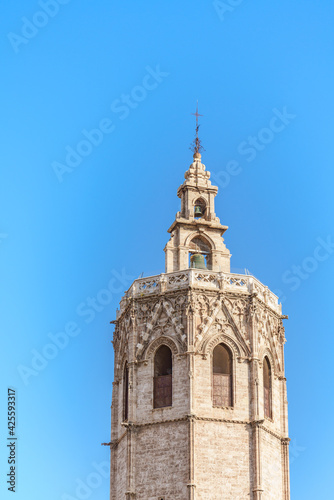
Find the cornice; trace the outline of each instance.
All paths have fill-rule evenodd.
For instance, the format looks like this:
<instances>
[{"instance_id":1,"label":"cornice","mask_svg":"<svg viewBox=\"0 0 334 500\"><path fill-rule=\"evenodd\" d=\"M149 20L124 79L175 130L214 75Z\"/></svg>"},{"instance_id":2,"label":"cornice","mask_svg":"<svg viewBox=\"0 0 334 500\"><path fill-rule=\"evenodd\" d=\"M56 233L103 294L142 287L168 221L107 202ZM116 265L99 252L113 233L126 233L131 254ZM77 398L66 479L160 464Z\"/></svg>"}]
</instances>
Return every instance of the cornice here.
<instances>
[{"instance_id":1,"label":"cornice","mask_svg":"<svg viewBox=\"0 0 334 500\"><path fill-rule=\"evenodd\" d=\"M198 219L200 220L194 219L188 219L180 217L174 221L170 227L167 231L169 233L173 232L177 226L181 226L186 227L190 226L197 230L201 228L209 230L219 230L220 234L224 234L228 228L228 226L223 225L219 222L212 220Z\"/></svg>"},{"instance_id":2,"label":"cornice","mask_svg":"<svg viewBox=\"0 0 334 500\"><path fill-rule=\"evenodd\" d=\"M283 445L288 445L291 441L289 437L283 436L276 432L269 429L264 423L264 419L256 420L244 420L229 418L222 418L204 417L192 414L177 418L171 419L163 419L158 421L154 421L142 423L124 422L120 424L126 428L125 432L119 438L108 443L101 443L105 446L109 446L113 449L117 448L128 432L134 432L142 428L167 424L182 422L208 422L221 423L245 425L252 426L252 427L256 426L277 439L280 440Z\"/></svg>"}]
</instances>

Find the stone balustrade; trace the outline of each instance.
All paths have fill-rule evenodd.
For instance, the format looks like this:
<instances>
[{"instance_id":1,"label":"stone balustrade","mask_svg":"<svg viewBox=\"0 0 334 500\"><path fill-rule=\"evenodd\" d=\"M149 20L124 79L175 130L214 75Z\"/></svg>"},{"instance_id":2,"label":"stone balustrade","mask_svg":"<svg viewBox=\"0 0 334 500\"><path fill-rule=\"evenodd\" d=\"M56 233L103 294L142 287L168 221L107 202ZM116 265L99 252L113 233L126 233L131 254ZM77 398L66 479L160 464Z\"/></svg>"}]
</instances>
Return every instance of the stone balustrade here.
<instances>
[{"instance_id":1,"label":"stone balustrade","mask_svg":"<svg viewBox=\"0 0 334 500\"><path fill-rule=\"evenodd\" d=\"M277 313L281 315L281 304L278 303L278 297L253 276L240 274L216 272L207 270L193 269L187 269L187 270L147 277L136 279L125 294L120 303L120 309L117 313L117 319L122 311L127 300L132 297L137 298L174 290L191 287L196 289L215 290L226 290L234 293L247 294L255 294L269 307Z\"/></svg>"}]
</instances>

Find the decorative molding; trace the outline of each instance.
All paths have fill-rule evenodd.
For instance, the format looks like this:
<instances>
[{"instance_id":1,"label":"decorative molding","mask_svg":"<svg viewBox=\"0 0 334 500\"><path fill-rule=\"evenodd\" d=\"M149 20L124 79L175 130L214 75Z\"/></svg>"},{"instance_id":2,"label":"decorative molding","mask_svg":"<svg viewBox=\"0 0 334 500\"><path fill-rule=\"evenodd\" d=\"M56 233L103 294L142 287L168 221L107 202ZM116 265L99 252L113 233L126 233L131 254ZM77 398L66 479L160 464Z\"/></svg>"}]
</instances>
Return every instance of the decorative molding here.
<instances>
[{"instance_id":1,"label":"decorative molding","mask_svg":"<svg viewBox=\"0 0 334 500\"><path fill-rule=\"evenodd\" d=\"M262 423L260 424L260 428L266 432L279 440L284 444L286 444L290 442L290 438L284 437L282 436L278 433L271 430Z\"/></svg>"},{"instance_id":2,"label":"decorative molding","mask_svg":"<svg viewBox=\"0 0 334 500\"><path fill-rule=\"evenodd\" d=\"M233 314L226 305L224 300L222 300L222 309L226 316L231 327L245 354L251 355L251 351L249 343L242 333L242 329L237 324L234 318Z\"/></svg>"},{"instance_id":3,"label":"decorative molding","mask_svg":"<svg viewBox=\"0 0 334 500\"><path fill-rule=\"evenodd\" d=\"M151 426L169 423L181 422L192 421L205 421L210 422L231 423L249 425L252 423L248 420L241 420L222 418L200 417L196 415L189 415L174 419L165 419L158 421L144 423L138 424L140 423L132 423L133 426L138 428Z\"/></svg>"},{"instance_id":4,"label":"decorative molding","mask_svg":"<svg viewBox=\"0 0 334 500\"><path fill-rule=\"evenodd\" d=\"M237 342L230 336L224 333L218 334L212 337L207 338L203 343L202 349L203 355L207 355L212 353L214 348L221 343L225 343L230 349L233 354L234 360L241 356L241 351Z\"/></svg>"},{"instance_id":5,"label":"decorative molding","mask_svg":"<svg viewBox=\"0 0 334 500\"><path fill-rule=\"evenodd\" d=\"M188 234L183 246L189 251L189 247L191 240L197 236L199 237L203 236L206 240L207 239L209 243L211 246L211 250L216 250L216 245L212 239L207 233L206 231L201 228L194 230L192 233Z\"/></svg>"},{"instance_id":6,"label":"decorative molding","mask_svg":"<svg viewBox=\"0 0 334 500\"><path fill-rule=\"evenodd\" d=\"M182 417L174 419L165 419L157 421L143 423L139 424L139 423L133 425L138 428L151 426L168 423L184 422L188 421L188 417L186 416L184 417Z\"/></svg>"},{"instance_id":7,"label":"decorative molding","mask_svg":"<svg viewBox=\"0 0 334 500\"><path fill-rule=\"evenodd\" d=\"M121 383L122 380L123 382L123 376L125 365L127 362L128 357L128 353L126 352L124 352L121 359L120 363L117 363L117 371L119 383Z\"/></svg>"},{"instance_id":8,"label":"decorative molding","mask_svg":"<svg viewBox=\"0 0 334 500\"><path fill-rule=\"evenodd\" d=\"M213 408L217 408L227 410L234 410L234 407L232 406L224 406L212 405Z\"/></svg>"},{"instance_id":9,"label":"decorative molding","mask_svg":"<svg viewBox=\"0 0 334 500\"><path fill-rule=\"evenodd\" d=\"M140 314L140 325L138 333L138 342L136 348L136 354L139 361L148 355L144 353L149 349L150 342L154 339L158 338L162 336L172 338L167 334L173 332L180 347L178 345L178 352L183 344L185 347L186 335L183 331L184 327L182 322L186 299L184 292L176 294L174 290L174 296L168 298L164 297L154 303L151 307L146 303L139 309L138 314Z\"/></svg>"},{"instance_id":10,"label":"decorative molding","mask_svg":"<svg viewBox=\"0 0 334 500\"><path fill-rule=\"evenodd\" d=\"M260 282L252 276L214 271L204 270L199 274L206 277L206 280L196 278L196 269L184 269L186 270L166 273L163 273L164 288L167 293L175 290L174 275L180 283L178 289L187 289L194 286L206 290L206 292L224 290L224 294L240 298L243 297L254 297L259 305L272 314L277 319L282 319L281 307L278 303L278 299L276 295L271 292ZM117 315L117 325L124 317L124 315L133 304L133 299L140 299L139 304L143 297L163 297L165 293L161 293L161 275L157 275L149 277L137 279L133 283L122 299L120 305L120 309ZM197 231L192 234L192 237L196 236L199 232Z\"/></svg>"},{"instance_id":11,"label":"decorative molding","mask_svg":"<svg viewBox=\"0 0 334 500\"><path fill-rule=\"evenodd\" d=\"M174 339L168 336L162 336L152 341L148 346L144 354L145 355L145 359L146 361L153 357L158 348L162 345L164 345L168 346L171 350L174 356L177 356L180 352L180 351L177 344Z\"/></svg>"}]
</instances>

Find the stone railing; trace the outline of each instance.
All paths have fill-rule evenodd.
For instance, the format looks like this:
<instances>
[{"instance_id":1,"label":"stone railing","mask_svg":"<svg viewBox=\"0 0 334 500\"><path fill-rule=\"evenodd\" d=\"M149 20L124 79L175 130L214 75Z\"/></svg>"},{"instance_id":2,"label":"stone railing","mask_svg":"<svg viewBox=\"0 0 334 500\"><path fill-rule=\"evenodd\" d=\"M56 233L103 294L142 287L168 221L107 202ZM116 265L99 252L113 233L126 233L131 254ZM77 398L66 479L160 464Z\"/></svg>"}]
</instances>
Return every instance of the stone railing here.
<instances>
[{"instance_id":1,"label":"stone railing","mask_svg":"<svg viewBox=\"0 0 334 500\"><path fill-rule=\"evenodd\" d=\"M117 311L117 318L120 315L127 300L132 297L143 297L169 291L190 287L199 289L214 290L224 290L244 294L254 293L265 303L276 312L281 314L281 304L278 303L278 297L253 276L240 274L216 272L207 270L191 269L187 270L143 278L135 280L122 299L120 305L120 311Z\"/></svg>"}]
</instances>

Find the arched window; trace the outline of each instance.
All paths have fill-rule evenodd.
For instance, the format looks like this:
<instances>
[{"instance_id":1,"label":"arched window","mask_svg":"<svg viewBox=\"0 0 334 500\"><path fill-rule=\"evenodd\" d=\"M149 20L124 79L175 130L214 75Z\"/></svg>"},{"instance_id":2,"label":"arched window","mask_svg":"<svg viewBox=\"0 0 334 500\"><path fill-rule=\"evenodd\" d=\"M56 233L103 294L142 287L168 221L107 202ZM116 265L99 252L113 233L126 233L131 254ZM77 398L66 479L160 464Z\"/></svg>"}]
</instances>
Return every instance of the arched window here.
<instances>
[{"instance_id":1,"label":"arched window","mask_svg":"<svg viewBox=\"0 0 334 500\"><path fill-rule=\"evenodd\" d=\"M204 199L202 198L200 198L196 200L194 204L194 217L197 218L203 218L206 214L206 203Z\"/></svg>"},{"instance_id":2,"label":"arched window","mask_svg":"<svg viewBox=\"0 0 334 500\"><path fill-rule=\"evenodd\" d=\"M128 365L126 362L125 364L123 376L123 421L127 421L128 419L128 396L129 376Z\"/></svg>"},{"instance_id":3,"label":"arched window","mask_svg":"<svg viewBox=\"0 0 334 500\"><path fill-rule=\"evenodd\" d=\"M230 349L223 344L219 344L214 348L213 355L213 406L224 407L229 406L233 406L232 399L232 355Z\"/></svg>"},{"instance_id":4,"label":"arched window","mask_svg":"<svg viewBox=\"0 0 334 500\"><path fill-rule=\"evenodd\" d=\"M172 406L172 353L169 347L163 345L160 346L155 355L154 362L154 408L160 408L165 407Z\"/></svg>"},{"instance_id":5,"label":"arched window","mask_svg":"<svg viewBox=\"0 0 334 500\"><path fill-rule=\"evenodd\" d=\"M211 246L209 242L202 236L195 236L191 241L189 247L190 251L189 252L189 260L190 258L189 266L193 268L208 269L212 269L212 257Z\"/></svg>"},{"instance_id":6,"label":"arched window","mask_svg":"<svg viewBox=\"0 0 334 500\"><path fill-rule=\"evenodd\" d=\"M267 357L265 357L263 363L263 375L264 397L264 413L265 417L270 418L272 418L272 386L271 367L269 361Z\"/></svg>"}]
</instances>

